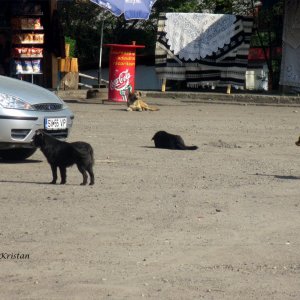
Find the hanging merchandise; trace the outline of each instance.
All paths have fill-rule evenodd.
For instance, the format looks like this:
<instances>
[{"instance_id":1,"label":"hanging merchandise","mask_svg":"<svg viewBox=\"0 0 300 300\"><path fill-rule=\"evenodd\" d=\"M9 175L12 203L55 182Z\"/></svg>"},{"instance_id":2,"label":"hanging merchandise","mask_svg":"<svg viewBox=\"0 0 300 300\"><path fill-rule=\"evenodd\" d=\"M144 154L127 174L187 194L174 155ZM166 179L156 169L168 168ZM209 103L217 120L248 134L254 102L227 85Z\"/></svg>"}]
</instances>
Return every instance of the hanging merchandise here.
<instances>
[{"instance_id":1,"label":"hanging merchandise","mask_svg":"<svg viewBox=\"0 0 300 300\"><path fill-rule=\"evenodd\" d=\"M300 87L300 63L299 59L300 55L300 3L297 1L287 1L285 4L284 29L283 30L283 49L281 67L280 80L280 84L286 86L290 86L298 88Z\"/></svg>"},{"instance_id":2,"label":"hanging merchandise","mask_svg":"<svg viewBox=\"0 0 300 300\"><path fill-rule=\"evenodd\" d=\"M213 88L220 86L225 86L232 85L236 87L244 87L245 81L245 75L248 63L248 54L252 32L253 18L249 17L221 14L181 13L169 13L165 14L161 14L158 23L158 31L155 55L156 72L159 78L163 80L174 80L185 81L188 87L195 88L207 86Z\"/></svg>"}]
</instances>

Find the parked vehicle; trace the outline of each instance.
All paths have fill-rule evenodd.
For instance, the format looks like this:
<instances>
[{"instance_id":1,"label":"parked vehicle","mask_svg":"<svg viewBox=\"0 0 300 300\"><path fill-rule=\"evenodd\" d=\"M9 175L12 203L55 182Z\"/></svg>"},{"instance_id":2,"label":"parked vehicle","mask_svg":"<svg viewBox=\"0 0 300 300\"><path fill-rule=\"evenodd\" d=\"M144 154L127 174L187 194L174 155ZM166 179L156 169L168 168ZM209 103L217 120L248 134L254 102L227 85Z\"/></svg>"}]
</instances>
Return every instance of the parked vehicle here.
<instances>
[{"instance_id":1,"label":"parked vehicle","mask_svg":"<svg viewBox=\"0 0 300 300\"><path fill-rule=\"evenodd\" d=\"M0 76L0 158L8 160L23 160L31 156L37 150L30 143L37 129L41 129L59 139L65 139L68 137L74 117L73 113L61 99L52 92L35 84L4 76Z\"/></svg>"}]
</instances>

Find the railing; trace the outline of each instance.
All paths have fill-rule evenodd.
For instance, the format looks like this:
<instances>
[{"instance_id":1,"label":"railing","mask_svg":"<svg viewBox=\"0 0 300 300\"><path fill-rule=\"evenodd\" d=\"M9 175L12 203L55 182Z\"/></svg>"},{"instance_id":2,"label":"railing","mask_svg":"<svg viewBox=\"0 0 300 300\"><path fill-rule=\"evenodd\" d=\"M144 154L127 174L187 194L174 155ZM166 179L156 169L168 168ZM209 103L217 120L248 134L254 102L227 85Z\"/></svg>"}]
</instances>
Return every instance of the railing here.
<instances>
[{"instance_id":1,"label":"railing","mask_svg":"<svg viewBox=\"0 0 300 300\"><path fill-rule=\"evenodd\" d=\"M79 81L78 86L82 87L93 88L96 86L99 86L99 78L88 75L81 73L79 73ZM81 78L84 78L96 81L98 83L94 85L91 85L84 83L81 82ZM101 79L101 84L105 84L103 85L107 86L109 82L103 79Z\"/></svg>"}]
</instances>

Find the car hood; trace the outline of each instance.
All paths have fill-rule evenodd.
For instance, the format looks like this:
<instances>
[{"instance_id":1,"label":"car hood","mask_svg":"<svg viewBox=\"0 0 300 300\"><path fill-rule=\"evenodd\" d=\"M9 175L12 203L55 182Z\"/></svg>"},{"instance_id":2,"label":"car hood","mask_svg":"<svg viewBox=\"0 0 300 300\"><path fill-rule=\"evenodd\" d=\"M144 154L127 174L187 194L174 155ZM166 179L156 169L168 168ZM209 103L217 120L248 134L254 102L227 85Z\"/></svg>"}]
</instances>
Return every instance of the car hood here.
<instances>
[{"instance_id":1,"label":"car hood","mask_svg":"<svg viewBox=\"0 0 300 300\"><path fill-rule=\"evenodd\" d=\"M4 76L0 76L0 93L4 93L13 96L15 96L31 104L47 103L51 102L52 103L63 103L63 101L52 92L46 89L34 84L24 81L19 80Z\"/></svg>"}]
</instances>

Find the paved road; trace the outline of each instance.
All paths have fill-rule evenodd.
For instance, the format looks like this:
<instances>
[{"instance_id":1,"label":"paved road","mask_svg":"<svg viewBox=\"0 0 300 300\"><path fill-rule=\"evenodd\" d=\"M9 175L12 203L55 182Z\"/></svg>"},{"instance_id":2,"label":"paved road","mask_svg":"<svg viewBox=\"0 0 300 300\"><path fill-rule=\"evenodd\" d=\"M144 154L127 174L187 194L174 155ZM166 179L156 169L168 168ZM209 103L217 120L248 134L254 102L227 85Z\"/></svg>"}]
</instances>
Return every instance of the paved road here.
<instances>
[{"instance_id":1,"label":"paved road","mask_svg":"<svg viewBox=\"0 0 300 300\"><path fill-rule=\"evenodd\" d=\"M80 187L81 177L76 167L68 169L68 185L49 185L51 171L40 151L25 163L1 163L0 186L1 193L0 228L0 299L73 299L231 299L300 299L299 211L300 150L294 143L300 131L299 112L293 107L218 105L184 102L177 99L151 99L151 103L159 105L160 112L126 112L123 105L68 103L76 115L70 141L83 140L92 144L95 151L96 186ZM174 151L155 149L151 140L154 133L162 129L181 135L188 145L199 145L199 151Z\"/></svg>"}]
</instances>

